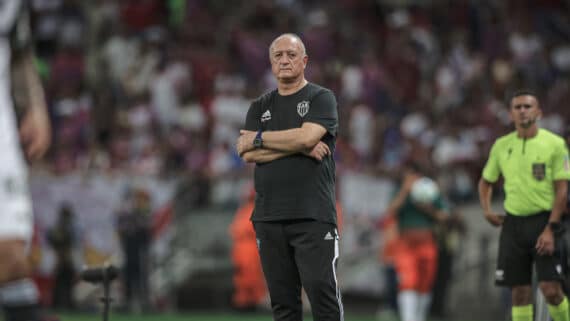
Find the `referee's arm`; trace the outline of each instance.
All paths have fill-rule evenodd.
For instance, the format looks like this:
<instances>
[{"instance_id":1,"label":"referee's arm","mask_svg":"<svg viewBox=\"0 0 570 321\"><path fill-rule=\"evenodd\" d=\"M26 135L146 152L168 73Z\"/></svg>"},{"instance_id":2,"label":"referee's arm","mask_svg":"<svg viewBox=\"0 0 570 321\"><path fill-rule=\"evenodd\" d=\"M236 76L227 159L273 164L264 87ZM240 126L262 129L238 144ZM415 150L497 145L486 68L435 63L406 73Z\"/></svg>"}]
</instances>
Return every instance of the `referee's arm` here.
<instances>
[{"instance_id":1,"label":"referee's arm","mask_svg":"<svg viewBox=\"0 0 570 321\"><path fill-rule=\"evenodd\" d=\"M555 197L549 219L549 223L556 223L560 222L561 216L565 209L566 204L567 190L567 180L555 180L553 184L554 184L555 193ZM553 228L551 224L547 224L544 230L541 234L538 239L535 247L539 255L552 254L555 248L555 239L554 235L556 231Z\"/></svg>"},{"instance_id":2,"label":"referee's arm","mask_svg":"<svg viewBox=\"0 0 570 321\"><path fill-rule=\"evenodd\" d=\"M478 187L479 197L480 203L483 210L484 216L487 221L494 226L501 226L503 222L504 218L500 215L494 212L491 207L491 203L493 188L493 183L486 180L482 177L479 181Z\"/></svg>"},{"instance_id":3,"label":"referee's arm","mask_svg":"<svg viewBox=\"0 0 570 321\"><path fill-rule=\"evenodd\" d=\"M555 197L552 209L549 220L549 222L560 222L563 213L565 212L566 208L568 189L568 180L554 180Z\"/></svg>"}]
</instances>

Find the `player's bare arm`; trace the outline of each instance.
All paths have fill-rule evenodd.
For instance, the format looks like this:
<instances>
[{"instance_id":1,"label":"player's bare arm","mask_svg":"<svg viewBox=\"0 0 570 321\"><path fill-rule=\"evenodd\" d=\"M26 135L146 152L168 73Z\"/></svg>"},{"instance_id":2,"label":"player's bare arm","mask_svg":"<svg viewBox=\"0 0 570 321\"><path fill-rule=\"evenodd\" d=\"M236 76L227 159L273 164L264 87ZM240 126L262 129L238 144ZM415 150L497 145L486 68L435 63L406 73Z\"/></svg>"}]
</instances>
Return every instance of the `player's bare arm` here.
<instances>
[{"instance_id":1,"label":"player's bare arm","mask_svg":"<svg viewBox=\"0 0 570 321\"><path fill-rule=\"evenodd\" d=\"M558 223L560 222L563 211L564 212L566 205L566 201L568 186L567 180L555 180L554 183L555 194L555 198L552 210L549 218L549 222ZM549 254L548 255L553 253L555 245L555 236L550 224L549 223L539 237L536 244L537 253L541 255Z\"/></svg>"},{"instance_id":2,"label":"player's bare arm","mask_svg":"<svg viewBox=\"0 0 570 321\"><path fill-rule=\"evenodd\" d=\"M386 212L390 213L394 213L398 211L403 205L406 199L410 192L412 186L414 182L416 182L419 177L418 175L407 173L404 177L401 187L397 194L387 207Z\"/></svg>"},{"instance_id":3,"label":"player's bare arm","mask_svg":"<svg viewBox=\"0 0 570 321\"><path fill-rule=\"evenodd\" d=\"M20 128L20 134L22 143L27 157L32 160L36 160L43 156L49 147L51 140L51 132L44 91L38 74L34 65L34 58L32 49L28 49L19 54L14 61L16 71L21 72L24 80L26 91L27 89L25 112Z\"/></svg>"},{"instance_id":4,"label":"player's bare arm","mask_svg":"<svg viewBox=\"0 0 570 321\"><path fill-rule=\"evenodd\" d=\"M493 185L489 182L482 178L481 178L478 185L479 198L481 206L483 209L484 217L491 225L496 226L502 226L504 219L504 217L494 212L491 207L491 202L493 189Z\"/></svg>"},{"instance_id":5,"label":"player's bare arm","mask_svg":"<svg viewBox=\"0 0 570 321\"><path fill-rule=\"evenodd\" d=\"M268 131L262 133L263 146L270 149L293 152L302 152L313 149L326 133L326 129L322 126L315 123L306 122L299 128L277 131ZM253 131L241 130L237 145L237 150L240 155L246 152L254 149L253 142L257 133ZM318 147L325 149L330 156L330 150L326 145Z\"/></svg>"}]
</instances>

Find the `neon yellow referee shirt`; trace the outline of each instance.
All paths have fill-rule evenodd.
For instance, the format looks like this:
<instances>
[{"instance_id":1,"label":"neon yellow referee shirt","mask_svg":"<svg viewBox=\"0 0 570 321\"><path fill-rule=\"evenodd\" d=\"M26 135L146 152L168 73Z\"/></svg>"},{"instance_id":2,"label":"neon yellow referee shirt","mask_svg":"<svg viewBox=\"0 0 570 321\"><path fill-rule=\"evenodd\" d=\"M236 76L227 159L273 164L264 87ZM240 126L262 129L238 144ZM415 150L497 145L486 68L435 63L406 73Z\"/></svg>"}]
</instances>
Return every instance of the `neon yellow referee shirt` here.
<instances>
[{"instance_id":1,"label":"neon yellow referee shirt","mask_svg":"<svg viewBox=\"0 0 570 321\"><path fill-rule=\"evenodd\" d=\"M495 183L501 174L504 179L504 186L506 197L504 203L505 210L512 215L525 216L534 214L543 211L551 211L555 195L554 180L570 180L570 167L568 151L563 139L557 135L545 129L539 129L535 137L525 139L518 137L516 131L501 137L495 142L490 152L489 158L483 170L483 177L487 182Z\"/></svg>"}]
</instances>

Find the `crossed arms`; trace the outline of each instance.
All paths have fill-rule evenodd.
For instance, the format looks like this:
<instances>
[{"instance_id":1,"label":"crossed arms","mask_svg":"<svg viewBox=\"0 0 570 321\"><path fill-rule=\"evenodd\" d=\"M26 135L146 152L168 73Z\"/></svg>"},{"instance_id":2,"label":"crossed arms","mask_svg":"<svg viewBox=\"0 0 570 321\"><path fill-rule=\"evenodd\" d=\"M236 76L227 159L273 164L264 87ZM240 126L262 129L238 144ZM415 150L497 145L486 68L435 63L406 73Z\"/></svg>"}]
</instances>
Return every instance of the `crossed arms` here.
<instances>
[{"instance_id":1,"label":"crossed arms","mask_svg":"<svg viewBox=\"0 0 570 321\"><path fill-rule=\"evenodd\" d=\"M315 123L306 122L299 128L277 131L268 131L262 133L263 144L262 148L255 149L253 145L253 141L257 133L253 131L241 130L236 145L236 150L245 162L265 163L291 155L301 153L320 161L325 157L331 154L329 147L320 140L326 133L326 129L322 126Z\"/></svg>"}]
</instances>

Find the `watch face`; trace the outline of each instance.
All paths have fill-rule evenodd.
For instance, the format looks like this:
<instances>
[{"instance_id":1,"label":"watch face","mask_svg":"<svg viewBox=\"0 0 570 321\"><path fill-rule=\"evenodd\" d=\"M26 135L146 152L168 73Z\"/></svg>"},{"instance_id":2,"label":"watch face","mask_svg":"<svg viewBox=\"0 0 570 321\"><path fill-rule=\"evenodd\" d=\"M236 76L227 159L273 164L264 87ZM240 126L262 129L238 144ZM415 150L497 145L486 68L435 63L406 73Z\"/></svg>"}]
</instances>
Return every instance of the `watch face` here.
<instances>
[{"instance_id":1,"label":"watch face","mask_svg":"<svg viewBox=\"0 0 570 321\"><path fill-rule=\"evenodd\" d=\"M253 142L253 146L256 148L260 148L262 145L262 140L258 138L255 138Z\"/></svg>"}]
</instances>

